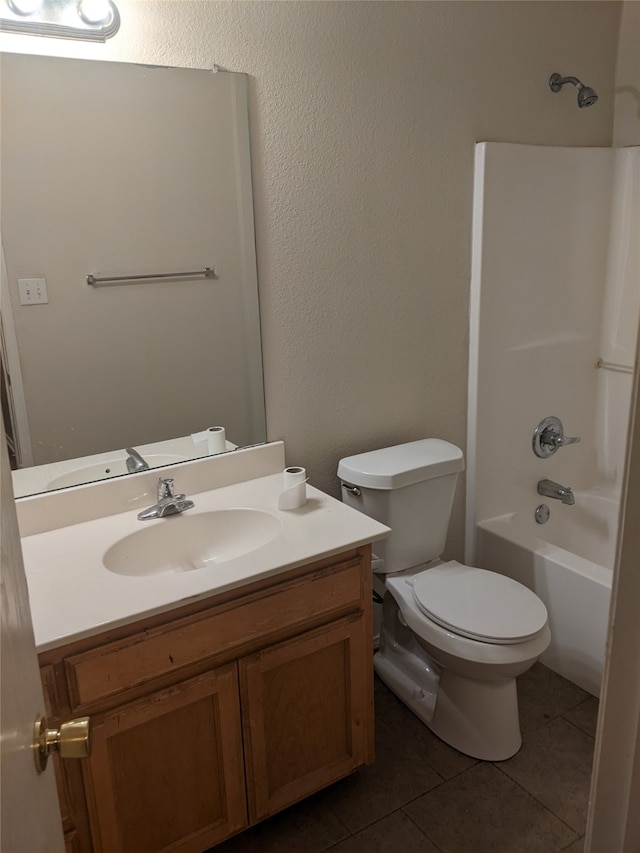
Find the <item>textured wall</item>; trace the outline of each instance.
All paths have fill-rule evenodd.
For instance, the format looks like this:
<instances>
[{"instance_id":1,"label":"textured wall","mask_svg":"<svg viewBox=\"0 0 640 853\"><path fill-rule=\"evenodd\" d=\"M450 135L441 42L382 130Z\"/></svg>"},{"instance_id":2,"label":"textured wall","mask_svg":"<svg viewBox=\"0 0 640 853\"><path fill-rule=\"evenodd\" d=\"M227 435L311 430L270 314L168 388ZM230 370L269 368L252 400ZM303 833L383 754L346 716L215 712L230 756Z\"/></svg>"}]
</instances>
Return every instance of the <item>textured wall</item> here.
<instances>
[{"instance_id":1,"label":"textured wall","mask_svg":"<svg viewBox=\"0 0 640 853\"><path fill-rule=\"evenodd\" d=\"M620 24L615 90L614 146L640 145L640 3L635 0L625 0L622 5Z\"/></svg>"},{"instance_id":2,"label":"textured wall","mask_svg":"<svg viewBox=\"0 0 640 853\"><path fill-rule=\"evenodd\" d=\"M620 5L615 2L184 2L118 0L123 22L119 33L109 44L96 46L2 35L2 49L200 67L216 64L250 74L257 242L269 438L286 440L288 462L307 465L313 484L336 493L336 461L343 455L433 434L465 446L467 341L474 142L486 140L562 145L609 145L612 139L614 78ZM573 90L552 95L546 82L552 71L577 75L599 91L597 107L578 111ZM457 498L450 550L453 556L462 556L462 488Z\"/></svg>"}]
</instances>

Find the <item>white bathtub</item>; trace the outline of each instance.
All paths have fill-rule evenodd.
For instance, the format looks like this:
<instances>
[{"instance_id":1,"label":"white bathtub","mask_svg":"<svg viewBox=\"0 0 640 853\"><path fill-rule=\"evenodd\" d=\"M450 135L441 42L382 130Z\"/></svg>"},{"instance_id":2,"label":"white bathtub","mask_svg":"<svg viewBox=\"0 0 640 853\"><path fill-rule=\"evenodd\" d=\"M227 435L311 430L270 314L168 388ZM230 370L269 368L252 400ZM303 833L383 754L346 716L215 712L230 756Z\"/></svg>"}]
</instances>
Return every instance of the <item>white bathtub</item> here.
<instances>
[{"instance_id":1,"label":"white bathtub","mask_svg":"<svg viewBox=\"0 0 640 853\"><path fill-rule=\"evenodd\" d=\"M551 517L545 525L535 523L534 515L509 514L481 522L477 525L475 565L502 573L523 583L538 594L548 609L552 641L540 660L550 668L595 695L599 695L603 669L617 531L618 505L616 501L598 493L576 492L576 505L569 507L550 501Z\"/></svg>"}]
</instances>

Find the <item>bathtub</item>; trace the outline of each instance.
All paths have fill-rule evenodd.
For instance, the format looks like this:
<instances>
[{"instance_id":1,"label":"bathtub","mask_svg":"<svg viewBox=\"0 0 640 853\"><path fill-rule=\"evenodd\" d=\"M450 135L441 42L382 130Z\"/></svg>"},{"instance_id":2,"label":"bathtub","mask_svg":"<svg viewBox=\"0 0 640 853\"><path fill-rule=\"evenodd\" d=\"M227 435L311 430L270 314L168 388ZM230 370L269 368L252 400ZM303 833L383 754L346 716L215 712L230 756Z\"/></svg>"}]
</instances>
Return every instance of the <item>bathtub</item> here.
<instances>
[{"instance_id":1,"label":"bathtub","mask_svg":"<svg viewBox=\"0 0 640 853\"><path fill-rule=\"evenodd\" d=\"M476 528L475 565L505 574L532 589L544 602L548 610L552 641L540 660L551 669L594 695L599 696L603 670L618 522L618 501L597 492L575 492L576 504L570 507L549 500L551 516L547 524L537 525L532 512L526 515L518 513L504 515L480 522Z\"/></svg>"}]
</instances>

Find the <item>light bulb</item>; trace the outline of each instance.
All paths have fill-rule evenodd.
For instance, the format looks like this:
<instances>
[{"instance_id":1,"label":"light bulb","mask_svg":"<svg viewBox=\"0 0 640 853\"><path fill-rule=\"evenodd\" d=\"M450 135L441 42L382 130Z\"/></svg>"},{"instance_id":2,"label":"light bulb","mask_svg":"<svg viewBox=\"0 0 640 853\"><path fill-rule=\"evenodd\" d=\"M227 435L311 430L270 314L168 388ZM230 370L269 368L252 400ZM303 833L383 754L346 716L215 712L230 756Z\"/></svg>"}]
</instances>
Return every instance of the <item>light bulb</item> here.
<instances>
[{"instance_id":1,"label":"light bulb","mask_svg":"<svg viewBox=\"0 0 640 853\"><path fill-rule=\"evenodd\" d=\"M31 15L38 10L41 4L41 0L9 0L9 7L16 13L25 16Z\"/></svg>"},{"instance_id":2,"label":"light bulb","mask_svg":"<svg viewBox=\"0 0 640 853\"><path fill-rule=\"evenodd\" d=\"M79 0L78 7L78 13L85 22L92 25L103 24L107 23L112 17L112 9L108 0Z\"/></svg>"}]
</instances>

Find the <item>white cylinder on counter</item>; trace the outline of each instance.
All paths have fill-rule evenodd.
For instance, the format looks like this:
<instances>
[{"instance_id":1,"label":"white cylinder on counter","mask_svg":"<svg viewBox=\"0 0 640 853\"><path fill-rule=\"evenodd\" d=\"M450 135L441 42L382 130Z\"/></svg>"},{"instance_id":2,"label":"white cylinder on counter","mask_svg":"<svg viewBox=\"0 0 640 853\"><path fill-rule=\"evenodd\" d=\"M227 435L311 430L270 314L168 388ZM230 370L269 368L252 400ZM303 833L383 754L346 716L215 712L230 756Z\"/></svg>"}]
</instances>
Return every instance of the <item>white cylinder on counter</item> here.
<instances>
[{"instance_id":1,"label":"white cylinder on counter","mask_svg":"<svg viewBox=\"0 0 640 853\"><path fill-rule=\"evenodd\" d=\"M226 449L226 435L225 428L221 426L215 426L207 428L207 441L208 455L224 452Z\"/></svg>"},{"instance_id":2,"label":"white cylinder on counter","mask_svg":"<svg viewBox=\"0 0 640 853\"><path fill-rule=\"evenodd\" d=\"M285 469L283 475L283 490L279 497L278 506L279 510L287 510L296 509L302 507L306 504L306 482L307 480L306 469L299 467L291 467Z\"/></svg>"}]
</instances>

